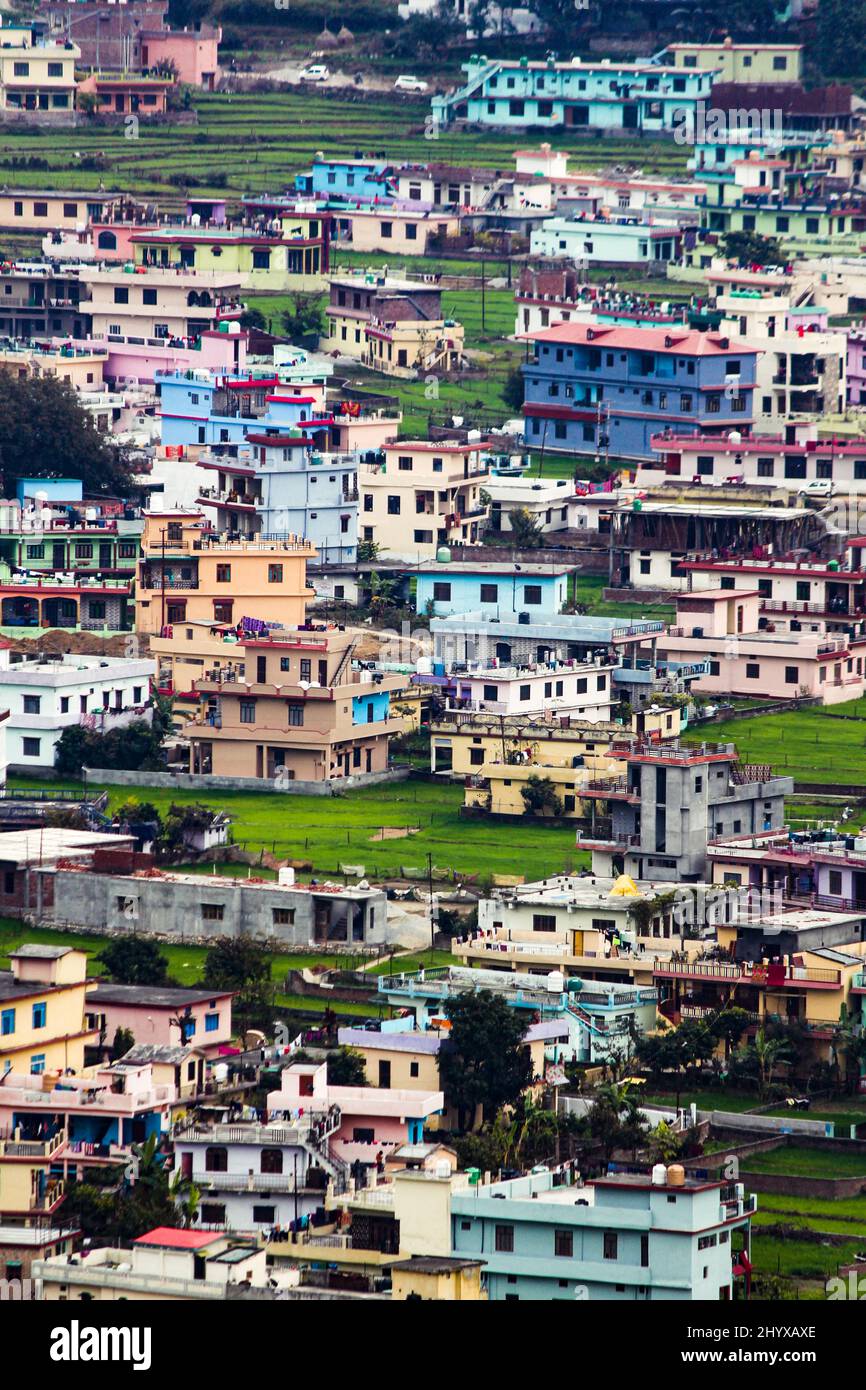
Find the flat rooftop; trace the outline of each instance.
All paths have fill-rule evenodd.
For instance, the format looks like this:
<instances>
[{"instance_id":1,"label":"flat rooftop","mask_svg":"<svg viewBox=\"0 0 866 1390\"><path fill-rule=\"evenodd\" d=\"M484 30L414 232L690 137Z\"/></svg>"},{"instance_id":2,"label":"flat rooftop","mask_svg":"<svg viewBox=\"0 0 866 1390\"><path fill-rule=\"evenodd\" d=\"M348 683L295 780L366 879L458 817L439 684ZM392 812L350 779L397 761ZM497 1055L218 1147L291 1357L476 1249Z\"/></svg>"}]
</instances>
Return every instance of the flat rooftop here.
<instances>
[{"instance_id":1,"label":"flat rooftop","mask_svg":"<svg viewBox=\"0 0 866 1390\"><path fill-rule=\"evenodd\" d=\"M62 827L45 826L35 829L19 830L0 833L0 862L21 865L52 863L61 858L84 856L98 848L113 849L135 848L135 836L113 833L79 830Z\"/></svg>"}]
</instances>

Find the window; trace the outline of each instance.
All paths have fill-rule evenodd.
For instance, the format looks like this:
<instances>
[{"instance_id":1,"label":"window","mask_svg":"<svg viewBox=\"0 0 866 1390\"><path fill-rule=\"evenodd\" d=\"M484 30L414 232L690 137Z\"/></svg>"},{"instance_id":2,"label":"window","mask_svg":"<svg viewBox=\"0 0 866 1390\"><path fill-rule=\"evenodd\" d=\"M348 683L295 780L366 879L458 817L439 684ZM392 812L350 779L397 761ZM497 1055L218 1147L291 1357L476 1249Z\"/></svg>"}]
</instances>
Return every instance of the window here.
<instances>
[{"instance_id":1,"label":"window","mask_svg":"<svg viewBox=\"0 0 866 1390\"><path fill-rule=\"evenodd\" d=\"M513 1226L507 1225L495 1225L495 1248L496 1252L511 1253L514 1249L514 1230Z\"/></svg>"},{"instance_id":2,"label":"window","mask_svg":"<svg viewBox=\"0 0 866 1390\"><path fill-rule=\"evenodd\" d=\"M410 1064L410 1077L415 1078L419 1077L419 1063L416 1061L412 1061Z\"/></svg>"},{"instance_id":3,"label":"window","mask_svg":"<svg viewBox=\"0 0 866 1390\"><path fill-rule=\"evenodd\" d=\"M224 1147L212 1146L205 1149L205 1170L209 1172L227 1172L227 1149Z\"/></svg>"},{"instance_id":4,"label":"window","mask_svg":"<svg viewBox=\"0 0 866 1390\"><path fill-rule=\"evenodd\" d=\"M352 1142L372 1144L375 1142L375 1133L373 1128L359 1127L354 1127L352 1134Z\"/></svg>"},{"instance_id":5,"label":"window","mask_svg":"<svg viewBox=\"0 0 866 1390\"><path fill-rule=\"evenodd\" d=\"M640 1238L640 1264L645 1267L649 1265L649 1236L643 1233Z\"/></svg>"},{"instance_id":6,"label":"window","mask_svg":"<svg viewBox=\"0 0 866 1390\"><path fill-rule=\"evenodd\" d=\"M275 925L290 925L294 923L295 917L295 909L291 908L275 908L272 913L272 918Z\"/></svg>"},{"instance_id":7,"label":"window","mask_svg":"<svg viewBox=\"0 0 866 1390\"><path fill-rule=\"evenodd\" d=\"M269 564L268 569L268 583L283 583L283 564Z\"/></svg>"},{"instance_id":8,"label":"window","mask_svg":"<svg viewBox=\"0 0 866 1390\"><path fill-rule=\"evenodd\" d=\"M201 1221L203 1225L210 1226L223 1226L225 1223L225 1208L224 1204L211 1203L203 1203L201 1207Z\"/></svg>"},{"instance_id":9,"label":"window","mask_svg":"<svg viewBox=\"0 0 866 1390\"><path fill-rule=\"evenodd\" d=\"M709 1234L698 1238L698 1251L717 1246L717 1234Z\"/></svg>"},{"instance_id":10,"label":"window","mask_svg":"<svg viewBox=\"0 0 866 1390\"><path fill-rule=\"evenodd\" d=\"M451 584L444 582L436 582L433 587L433 596L435 601L450 601L451 597Z\"/></svg>"},{"instance_id":11,"label":"window","mask_svg":"<svg viewBox=\"0 0 866 1390\"><path fill-rule=\"evenodd\" d=\"M218 564L216 567L216 583L231 583L231 564Z\"/></svg>"},{"instance_id":12,"label":"window","mask_svg":"<svg viewBox=\"0 0 866 1390\"><path fill-rule=\"evenodd\" d=\"M32 1074L42 1074L45 1070L46 1058L45 1054L32 1055L30 1061L30 1070Z\"/></svg>"},{"instance_id":13,"label":"window","mask_svg":"<svg viewBox=\"0 0 866 1390\"><path fill-rule=\"evenodd\" d=\"M26 559L40 559L44 558L44 545L41 544L26 545Z\"/></svg>"},{"instance_id":14,"label":"window","mask_svg":"<svg viewBox=\"0 0 866 1390\"><path fill-rule=\"evenodd\" d=\"M534 931L551 932L556 930L556 918L555 914L539 914L535 913L532 920Z\"/></svg>"},{"instance_id":15,"label":"window","mask_svg":"<svg viewBox=\"0 0 866 1390\"><path fill-rule=\"evenodd\" d=\"M158 301L157 298L157 291L153 288L144 288L142 294L142 301L144 306L156 306Z\"/></svg>"},{"instance_id":16,"label":"window","mask_svg":"<svg viewBox=\"0 0 866 1390\"><path fill-rule=\"evenodd\" d=\"M757 459L757 477L774 477L774 462L772 458L763 457Z\"/></svg>"},{"instance_id":17,"label":"window","mask_svg":"<svg viewBox=\"0 0 866 1390\"><path fill-rule=\"evenodd\" d=\"M840 870L830 870L828 874L828 891L831 896L841 896L842 892L842 874Z\"/></svg>"},{"instance_id":18,"label":"window","mask_svg":"<svg viewBox=\"0 0 866 1390\"><path fill-rule=\"evenodd\" d=\"M40 713L41 697L37 695L24 695L23 700L23 713L37 715Z\"/></svg>"},{"instance_id":19,"label":"window","mask_svg":"<svg viewBox=\"0 0 866 1390\"><path fill-rule=\"evenodd\" d=\"M480 585L480 601L483 603L498 603L498 585L489 583Z\"/></svg>"},{"instance_id":20,"label":"window","mask_svg":"<svg viewBox=\"0 0 866 1390\"><path fill-rule=\"evenodd\" d=\"M127 287L115 287L114 292L114 304L128 304L129 300L129 291Z\"/></svg>"},{"instance_id":21,"label":"window","mask_svg":"<svg viewBox=\"0 0 866 1390\"><path fill-rule=\"evenodd\" d=\"M13 73L15 77L25 77L29 76L29 63L25 61L16 61L13 65ZM44 204L34 204L34 212L37 215L47 215L47 206ZM41 206L46 208L45 212L40 214L36 210Z\"/></svg>"},{"instance_id":22,"label":"window","mask_svg":"<svg viewBox=\"0 0 866 1390\"><path fill-rule=\"evenodd\" d=\"M400 515L401 509L401 499L399 495L388 495L387 500L387 513L390 515Z\"/></svg>"},{"instance_id":23,"label":"window","mask_svg":"<svg viewBox=\"0 0 866 1390\"><path fill-rule=\"evenodd\" d=\"M253 1223L267 1225L273 1225L275 1220L275 1207L272 1205L261 1205L253 1204Z\"/></svg>"},{"instance_id":24,"label":"window","mask_svg":"<svg viewBox=\"0 0 866 1390\"><path fill-rule=\"evenodd\" d=\"M483 688L483 700L486 702L495 702L498 698L498 689L496 685L485 685Z\"/></svg>"},{"instance_id":25,"label":"window","mask_svg":"<svg viewBox=\"0 0 866 1390\"><path fill-rule=\"evenodd\" d=\"M255 724L256 704L255 700L240 700L240 723Z\"/></svg>"},{"instance_id":26,"label":"window","mask_svg":"<svg viewBox=\"0 0 866 1390\"><path fill-rule=\"evenodd\" d=\"M519 687L519 695L518 697L520 702L526 702L530 700L531 696L531 688L529 684L521 684Z\"/></svg>"},{"instance_id":27,"label":"window","mask_svg":"<svg viewBox=\"0 0 866 1390\"><path fill-rule=\"evenodd\" d=\"M93 558L93 547L91 543L78 543L75 547L75 555L77 559L89 559Z\"/></svg>"},{"instance_id":28,"label":"window","mask_svg":"<svg viewBox=\"0 0 866 1390\"><path fill-rule=\"evenodd\" d=\"M8 1008L0 1012L0 1036L9 1036L15 1032L15 1008Z\"/></svg>"},{"instance_id":29,"label":"window","mask_svg":"<svg viewBox=\"0 0 866 1390\"><path fill-rule=\"evenodd\" d=\"M29 757L37 757L40 755L41 739L31 737L22 739L23 755Z\"/></svg>"},{"instance_id":30,"label":"window","mask_svg":"<svg viewBox=\"0 0 866 1390\"><path fill-rule=\"evenodd\" d=\"M202 920L207 921L222 921L224 917L224 906L221 904L202 904Z\"/></svg>"},{"instance_id":31,"label":"window","mask_svg":"<svg viewBox=\"0 0 866 1390\"><path fill-rule=\"evenodd\" d=\"M799 670L797 666L785 666L785 684L798 684L799 680Z\"/></svg>"},{"instance_id":32,"label":"window","mask_svg":"<svg viewBox=\"0 0 866 1390\"><path fill-rule=\"evenodd\" d=\"M542 601L542 589L540 585L526 585L524 588L524 602L528 605L540 605Z\"/></svg>"},{"instance_id":33,"label":"window","mask_svg":"<svg viewBox=\"0 0 866 1390\"><path fill-rule=\"evenodd\" d=\"M470 751L470 765L475 766L479 766L484 763L485 755L483 748L472 748Z\"/></svg>"},{"instance_id":34,"label":"window","mask_svg":"<svg viewBox=\"0 0 866 1390\"><path fill-rule=\"evenodd\" d=\"M603 1236L603 1258L606 1260L617 1260L618 1256L618 1235L614 1232L605 1232Z\"/></svg>"},{"instance_id":35,"label":"window","mask_svg":"<svg viewBox=\"0 0 866 1390\"><path fill-rule=\"evenodd\" d=\"M46 1026L46 1009L47 1007L45 1002L39 1002L32 1005L32 1026L35 1030Z\"/></svg>"},{"instance_id":36,"label":"window","mask_svg":"<svg viewBox=\"0 0 866 1390\"><path fill-rule=\"evenodd\" d=\"M413 461L411 456L398 456L398 471L413 471Z\"/></svg>"},{"instance_id":37,"label":"window","mask_svg":"<svg viewBox=\"0 0 866 1390\"><path fill-rule=\"evenodd\" d=\"M292 703L288 705L288 723L290 727L302 727L304 723L304 708L302 704L296 703Z\"/></svg>"},{"instance_id":38,"label":"window","mask_svg":"<svg viewBox=\"0 0 866 1390\"><path fill-rule=\"evenodd\" d=\"M747 661L745 671L746 678L751 679L758 679L760 675L760 667L758 663L748 663Z\"/></svg>"},{"instance_id":39,"label":"window","mask_svg":"<svg viewBox=\"0 0 866 1390\"><path fill-rule=\"evenodd\" d=\"M5 870L3 878L3 893L8 896L14 894L15 890L15 870Z\"/></svg>"},{"instance_id":40,"label":"window","mask_svg":"<svg viewBox=\"0 0 866 1390\"><path fill-rule=\"evenodd\" d=\"M554 1253L555 1257L573 1258L573 1232L570 1230L556 1229L554 1233Z\"/></svg>"}]
</instances>

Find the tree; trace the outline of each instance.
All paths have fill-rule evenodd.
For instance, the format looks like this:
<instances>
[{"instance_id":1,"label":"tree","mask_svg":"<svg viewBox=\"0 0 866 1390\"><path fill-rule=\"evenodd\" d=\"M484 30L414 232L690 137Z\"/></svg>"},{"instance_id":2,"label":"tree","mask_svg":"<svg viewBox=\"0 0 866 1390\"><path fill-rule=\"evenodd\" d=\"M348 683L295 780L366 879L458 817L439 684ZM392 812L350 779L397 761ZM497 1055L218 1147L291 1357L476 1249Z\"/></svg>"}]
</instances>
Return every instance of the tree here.
<instances>
[{"instance_id":1,"label":"tree","mask_svg":"<svg viewBox=\"0 0 866 1390\"><path fill-rule=\"evenodd\" d=\"M636 1103L625 1084L606 1084L596 1091L593 1103L585 1118L585 1124L588 1134L602 1149L606 1163L610 1162L613 1152L618 1149L635 1151L645 1142L647 1130L646 1122L642 1119Z\"/></svg>"},{"instance_id":2,"label":"tree","mask_svg":"<svg viewBox=\"0 0 866 1390\"><path fill-rule=\"evenodd\" d=\"M202 979L206 987L236 992L235 1007L240 1014L260 1016L271 1002L272 993L271 976L271 954L267 946L246 936L220 941L208 950Z\"/></svg>"},{"instance_id":3,"label":"tree","mask_svg":"<svg viewBox=\"0 0 866 1390\"><path fill-rule=\"evenodd\" d=\"M549 777L540 777L534 774L527 779L527 784L521 788L521 796L525 805L524 814L528 816L561 816L563 809L563 804L556 790L556 786Z\"/></svg>"},{"instance_id":4,"label":"tree","mask_svg":"<svg viewBox=\"0 0 866 1390\"><path fill-rule=\"evenodd\" d=\"M815 38L810 55L816 60L825 78L860 77L866 67L866 9L860 0L822 0L817 12Z\"/></svg>"},{"instance_id":5,"label":"tree","mask_svg":"<svg viewBox=\"0 0 866 1390\"><path fill-rule=\"evenodd\" d=\"M127 1054L135 1044L135 1040L134 1036L130 1030L119 1025L116 1030L112 1044L111 1055L111 1060L115 1062Z\"/></svg>"},{"instance_id":6,"label":"tree","mask_svg":"<svg viewBox=\"0 0 866 1390\"><path fill-rule=\"evenodd\" d=\"M337 1086L367 1086L367 1081L364 1057L361 1053L349 1047L342 1046L337 1052L329 1054L327 1062L329 1084Z\"/></svg>"},{"instance_id":7,"label":"tree","mask_svg":"<svg viewBox=\"0 0 866 1390\"><path fill-rule=\"evenodd\" d=\"M537 549L543 546L543 531L537 518L526 508L521 507L511 509L508 513L508 517L510 529L510 540L514 547L521 550Z\"/></svg>"},{"instance_id":8,"label":"tree","mask_svg":"<svg viewBox=\"0 0 866 1390\"><path fill-rule=\"evenodd\" d=\"M648 1145L649 1157L653 1163L659 1162L668 1163L679 1157L682 1150L682 1141L678 1133L664 1121L660 1121L658 1125L650 1132Z\"/></svg>"},{"instance_id":9,"label":"tree","mask_svg":"<svg viewBox=\"0 0 866 1390\"><path fill-rule=\"evenodd\" d=\"M160 726L141 720L135 720L121 729L113 729L103 734L88 730L80 725L70 725L65 728L57 742L55 750L55 768L59 775L81 778L83 767L105 768L131 771L142 770L162 770L165 765Z\"/></svg>"},{"instance_id":10,"label":"tree","mask_svg":"<svg viewBox=\"0 0 866 1390\"><path fill-rule=\"evenodd\" d=\"M725 1044L725 1057L729 1056L731 1049L737 1045L750 1023L749 1013L744 1009L731 1005L727 1005L713 1017L708 1020L708 1026L714 1038Z\"/></svg>"},{"instance_id":11,"label":"tree","mask_svg":"<svg viewBox=\"0 0 866 1390\"><path fill-rule=\"evenodd\" d=\"M69 385L53 377L20 377L0 372L0 472L5 496L13 496L19 479L63 476L82 480L84 495L127 495L132 487L131 468L122 450L106 440Z\"/></svg>"},{"instance_id":12,"label":"tree","mask_svg":"<svg viewBox=\"0 0 866 1390\"><path fill-rule=\"evenodd\" d=\"M297 291L290 295L290 307L283 312L281 319L283 331L293 342L308 336L313 336L317 338L325 333L326 329L322 295Z\"/></svg>"},{"instance_id":13,"label":"tree","mask_svg":"<svg viewBox=\"0 0 866 1390\"><path fill-rule=\"evenodd\" d=\"M156 942L139 936L125 936L112 941L100 953L98 958L106 967L113 981L123 984L158 986L167 984L167 962L161 953Z\"/></svg>"},{"instance_id":14,"label":"tree","mask_svg":"<svg viewBox=\"0 0 866 1390\"><path fill-rule=\"evenodd\" d=\"M507 375L503 390L503 400L512 410L519 411L523 408L525 396L525 381L523 373L519 367L515 367Z\"/></svg>"},{"instance_id":15,"label":"tree","mask_svg":"<svg viewBox=\"0 0 866 1390\"><path fill-rule=\"evenodd\" d=\"M777 265L785 265L788 259L777 238L769 238L752 231L736 231L727 233L723 240L723 249L726 257L737 262L741 266L756 264L764 266Z\"/></svg>"},{"instance_id":16,"label":"tree","mask_svg":"<svg viewBox=\"0 0 866 1390\"><path fill-rule=\"evenodd\" d=\"M448 1102L458 1111L458 1128L462 1131L471 1126L478 1106L485 1115L492 1116L505 1104L514 1104L531 1079L532 1067L530 1055L524 1043L525 1021L500 996L481 990L448 1001L448 1014L451 1024L449 1039L440 1052L440 1077Z\"/></svg>"},{"instance_id":17,"label":"tree","mask_svg":"<svg viewBox=\"0 0 866 1390\"><path fill-rule=\"evenodd\" d=\"M759 1093L764 1100L769 1093L779 1066L785 1063L790 1056L790 1046L783 1037L769 1038L764 1029L760 1028L756 1033L753 1046L753 1050L758 1069Z\"/></svg>"}]
</instances>

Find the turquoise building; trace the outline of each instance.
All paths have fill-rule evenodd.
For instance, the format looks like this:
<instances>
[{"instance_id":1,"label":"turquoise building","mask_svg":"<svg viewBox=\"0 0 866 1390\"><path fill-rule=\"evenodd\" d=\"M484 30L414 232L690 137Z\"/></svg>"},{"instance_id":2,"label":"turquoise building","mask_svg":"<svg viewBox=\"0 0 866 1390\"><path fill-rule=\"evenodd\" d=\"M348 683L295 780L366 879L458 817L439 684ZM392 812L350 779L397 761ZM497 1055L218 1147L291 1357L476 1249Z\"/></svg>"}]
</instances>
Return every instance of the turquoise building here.
<instances>
[{"instance_id":1,"label":"turquoise building","mask_svg":"<svg viewBox=\"0 0 866 1390\"><path fill-rule=\"evenodd\" d=\"M709 1178L687 1177L681 1167L657 1165L652 1174L625 1172L594 1180L581 1189L570 1185L571 1172L540 1171L513 1180L474 1185L464 1191L451 1194L452 1254L484 1261L483 1277L490 1301L724 1301L733 1299L735 1284L747 1295L751 1282L750 1222L756 1203L754 1196L745 1197L742 1185Z\"/></svg>"}]
</instances>

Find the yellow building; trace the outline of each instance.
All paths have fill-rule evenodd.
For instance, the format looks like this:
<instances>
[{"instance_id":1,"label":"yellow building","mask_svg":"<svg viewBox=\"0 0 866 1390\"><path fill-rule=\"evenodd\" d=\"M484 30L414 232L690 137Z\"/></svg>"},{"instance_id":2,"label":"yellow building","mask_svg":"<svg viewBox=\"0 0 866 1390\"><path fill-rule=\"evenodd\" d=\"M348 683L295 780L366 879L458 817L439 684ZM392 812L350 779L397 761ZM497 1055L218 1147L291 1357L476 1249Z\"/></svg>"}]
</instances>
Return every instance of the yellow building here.
<instances>
[{"instance_id":1,"label":"yellow building","mask_svg":"<svg viewBox=\"0 0 866 1390\"><path fill-rule=\"evenodd\" d=\"M319 209L312 211L284 212L266 225L243 224L237 227L202 228L190 227L140 231L131 236L136 264L149 267L193 269L200 273L234 273L244 288L271 291L299 291L317 293L323 289L328 256L327 231L330 218Z\"/></svg>"},{"instance_id":2,"label":"yellow building","mask_svg":"<svg viewBox=\"0 0 866 1390\"><path fill-rule=\"evenodd\" d=\"M5 1071L34 1074L71 1069L77 1072L84 1066L84 1048L98 1040L98 1032L85 1028L85 999L88 986L86 953L66 947L32 944L24 945L10 954L11 972L0 972L0 1076Z\"/></svg>"},{"instance_id":3,"label":"yellow building","mask_svg":"<svg viewBox=\"0 0 866 1390\"><path fill-rule=\"evenodd\" d=\"M490 509L482 494L489 475L485 445L443 441L439 442L403 440L383 445L384 461L364 464L359 471L360 508L359 519L359 539L376 544L382 554L412 559L433 559L440 544L471 544L477 541Z\"/></svg>"},{"instance_id":4,"label":"yellow building","mask_svg":"<svg viewBox=\"0 0 866 1390\"><path fill-rule=\"evenodd\" d=\"M717 80L724 83L760 84L798 83L802 78L802 44L736 44L727 36L721 43L677 43L670 45L666 59L676 68L715 71L720 74Z\"/></svg>"},{"instance_id":5,"label":"yellow building","mask_svg":"<svg viewBox=\"0 0 866 1390\"><path fill-rule=\"evenodd\" d=\"M33 345L25 347L12 347L0 348L0 371L19 378L36 377L51 377L64 382L77 392L100 392L104 389L103 376L104 365L107 358L107 350L78 347L72 345L54 348Z\"/></svg>"},{"instance_id":6,"label":"yellow building","mask_svg":"<svg viewBox=\"0 0 866 1390\"><path fill-rule=\"evenodd\" d=\"M436 1301L483 1301L487 1296L481 1285L481 1272L485 1265L484 1261L448 1256L418 1256L391 1264L392 1298L399 1301L411 1300Z\"/></svg>"},{"instance_id":7,"label":"yellow building","mask_svg":"<svg viewBox=\"0 0 866 1390\"><path fill-rule=\"evenodd\" d=\"M501 755L479 766L476 775L467 779L463 805L484 810L492 814L520 816L526 814L526 803L522 794L533 777L551 782L562 804L561 816L582 819L589 816L593 802L580 796L582 788L596 779L616 777L625 773L625 765L620 759L602 754L584 754L582 765L575 767L532 762L514 764L501 761Z\"/></svg>"},{"instance_id":8,"label":"yellow building","mask_svg":"<svg viewBox=\"0 0 866 1390\"><path fill-rule=\"evenodd\" d=\"M75 82L75 65L82 52L75 44L46 39L28 24L17 25L3 22L0 38L0 109L11 114L17 112L35 112L68 113L71 121L74 112Z\"/></svg>"},{"instance_id":9,"label":"yellow building","mask_svg":"<svg viewBox=\"0 0 866 1390\"><path fill-rule=\"evenodd\" d=\"M296 537L277 541L224 541L209 530L209 522L198 512L172 510L147 513L143 532L136 612L137 629L141 633L174 637L174 629L193 623L229 628L238 625L244 617L295 628L305 620L305 605L313 595L306 582L306 563L317 554L312 544ZM188 628L193 637L178 634L178 643L196 640L196 626Z\"/></svg>"},{"instance_id":10,"label":"yellow building","mask_svg":"<svg viewBox=\"0 0 866 1390\"><path fill-rule=\"evenodd\" d=\"M547 769L556 767L570 770L579 765L576 761L589 754L612 756L611 745L619 745L616 752L631 745L631 735L621 725L613 722L593 723L570 718L565 726L561 720L530 720L523 716L501 716L450 711L431 722L431 771L445 773L464 778L480 773L485 765L497 762L533 763L542 765Z\"/></svg>"}]
</instances>

